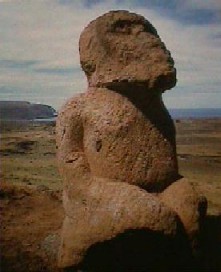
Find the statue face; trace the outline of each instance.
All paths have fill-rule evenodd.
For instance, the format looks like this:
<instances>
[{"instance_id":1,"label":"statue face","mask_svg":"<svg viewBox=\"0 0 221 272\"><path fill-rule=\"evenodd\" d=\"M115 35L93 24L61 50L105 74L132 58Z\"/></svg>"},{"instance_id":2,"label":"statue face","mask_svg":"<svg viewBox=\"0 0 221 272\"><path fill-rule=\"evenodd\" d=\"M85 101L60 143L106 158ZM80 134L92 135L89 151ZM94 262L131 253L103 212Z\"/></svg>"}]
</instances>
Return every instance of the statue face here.
<instances>
[{"instance_id":1,"label":"statue face","mask_svg":"<svg viewBox=\"0 0 221 272\"><path fill-rule=\"evenodd\" d=\"M82 34L80 44L81 64L88 77L90 86L105 86L110 88L127 84L134 85L142 85L149 89L155 89L163 91L174 86L176 82L176 72L174 68L174 62L164 44L160 39L155 28L146 20L142 16L124 11L119 11L115 12L110 12L98 18L90 24Z\"/></svg>"}]
</instances>

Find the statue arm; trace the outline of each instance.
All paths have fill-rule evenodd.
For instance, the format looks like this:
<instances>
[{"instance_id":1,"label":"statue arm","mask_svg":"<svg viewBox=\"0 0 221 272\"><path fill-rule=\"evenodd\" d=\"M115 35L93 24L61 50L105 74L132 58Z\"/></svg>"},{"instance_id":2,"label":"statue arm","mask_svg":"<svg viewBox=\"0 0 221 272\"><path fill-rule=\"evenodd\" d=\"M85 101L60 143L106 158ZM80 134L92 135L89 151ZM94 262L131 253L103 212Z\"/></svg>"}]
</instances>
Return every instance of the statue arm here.
<instances>
[{"instance_id":1,"label":"statue arm","mask_svg":"<svg viewBox=\"0 0 221 272\"><path fill-rule=\"evenodd\" d=\"M66 217L63 224L62 235L62 239L59 256L59 266L62 267L76 266L82 261L87 251L92 245L106 241L130 230L140 230L151 231L163 234L169 237L175 237L179 231L179 220L176 214L159 201L158 197L143 190L136 186L121 182L114 182L100 179L96 179L84 187L84 194L76 194L74 199L64 195L64 205Z\"/></svg>"},{"instance_id":2,"label":"statue arm","mask_svg":"<svg viewBox=\"0 0 221 272\"><path fill-rule=\"evenodd\" d=\"M90 175L90 171L88 163L84 153L83 141L83 137L84 131L82 117L82 108L83 100L81 96L78 96L68 101L62 108L57 119L56 126L56 142L58 150L57 153L58 163L58 167L61 174L64 180L64 185L71 180L73 181L81 179L86 178Z\"/></svg>"}]
</instances>

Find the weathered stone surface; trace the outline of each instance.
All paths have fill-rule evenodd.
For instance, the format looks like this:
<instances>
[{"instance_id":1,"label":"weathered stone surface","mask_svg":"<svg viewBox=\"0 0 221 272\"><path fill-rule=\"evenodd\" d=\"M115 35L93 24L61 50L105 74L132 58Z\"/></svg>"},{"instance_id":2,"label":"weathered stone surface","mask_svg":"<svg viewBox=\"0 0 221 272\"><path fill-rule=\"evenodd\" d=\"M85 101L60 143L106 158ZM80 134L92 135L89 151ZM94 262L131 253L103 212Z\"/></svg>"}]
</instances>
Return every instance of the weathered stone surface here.
<instances>
[{"instance_id":1,"label":"weathered stone surface","mask_svg":"<svg viewBox=\"0 0 221 272\"><path fill-rule=\"evenodd\" d=\"M66 216L63 225L59 258L59 267L66 267L80 265L90 249L95 245L106 241L110 241L129 231L137 231L159 233L166 237L175 238L181 232L182 226L181 221L186 229L187 235L191 235L198 227L198 222L201 216L197 209L200 205L190 204L185 207L191 211L184 212L185 208L177 208L179 203L185 203L189 195L198 204L197 196L193 191L177 186L178 194L172 195L178 183L173 183L180 178L178 172L175 141L175 131L173 122L162 101L162 92L174 86L176 79L176 74L170 54L161 41L154 27L141 16L124 11L118 11L105 14L89 24L83 32L80 39L80 49L81 65L88 78L89 87L86 93L81 94L69 100L62 109L57 120L57 137L59 169L64 180L63 202ZM186 217L186 213L194 216L191 220ZM175 205L169 199L173 195Z\"/></svg>"},{"instance_id":2,"label":"weathered stone surface","mask_svg":"<svg viewBox=\"0 0 221 272\"><path fill-rule=\"evenodd\" d=\"M81 35L80 40L80 58L82 67L88 78L89 86L94 87L109 87L121 89L126 83L142 83L146 88L146 92L151 91L165 90L173 87L176 82L176 72L173 66L174 62L164 44L160 39L155 28L142 16L126 11L112 11L98 18L90 23L85 29Z\"/></svg>"},{"instance_id":3,"label":"weathered stone surface","mask_svg":"<svg viewBox=\"0 0 221 272\"><path fill-rule=\"evenodd\" d=\"M70 193L77 194L74 198L65 194L64 197L66 216L63 226L61 252L59 261L61 266L66 267L80 263L88 250L92 245L109 240L126 231L131 230L149 230L159 232L169 236L177 234L178 222L176 214L159 202L158 198L142 190L135 186L122 183L109 182L100 179L89 184L78 194L75 189Z\"/></svg>"},{"instance_id":4,"label":"weathered stone surface","mask_svg":"<svg viewBox=\"0 0 221 272\"><path fill-rule=\"evenodd\" d=\"M169 139L164 138L158 131L126 97L106 89L95 90L91 90L86 94L72 100L68 102L59 116L57 124L57 134L59 167L64 179L64 196L63 200L66 216L63 227L61 248L59 260L60 266L65 267L80 263L91 245L113 238L127 230L144 229L160 232L170 235L176 235L178 220L176 214L159 201L157 197L145 191L158 191L165 187L177 178L177 168L174 148ZM155 152L155 165L149 154ZM158 151L158 147L166 151L164 155ZM152 130L152 136L147 132Z\"/></svg>"},{"instance_id":5,"label":"weathered stone surface","mask_svg":"<svg viewBox=\"0 0 221 272\"><path fill-rule=\"evenodd\" d=\"M206 198L198 193L194 187L194 185L186 179L182 177L182 179L174 183L161 193L160 198L166 206L170 208L178 214L183 224L187 234L191 242L195 247L194 243L197 243L196 238L197 240L200 230L201 224L205 217L206 216L207 204Z\"/></svg>"},{"instance_id":6,"label":"weathered stone surface","mask_svg":"<svg viewBox=\"0 0 221 272\"><path fill-rule=\"evenodd\" d=\"M142 99L127 95L127 96L111 90L103 88L91 88L88 92L68 102L61 113L57 123L58 133L59 159L65 170L65 175L70 179L77 173L73 169L77 164L76 169L80 165L86 169L79 168L82 172L79 177L83 174L88 173L95 177L108 179L114 181L121 182L125 182L136 185L149 191L160 191L179 178L178 174L175 147L175 135L173 123L170 117L161 101L160 94L154 97L149 106L148 96Z\"/></svg>"}]
</instances>

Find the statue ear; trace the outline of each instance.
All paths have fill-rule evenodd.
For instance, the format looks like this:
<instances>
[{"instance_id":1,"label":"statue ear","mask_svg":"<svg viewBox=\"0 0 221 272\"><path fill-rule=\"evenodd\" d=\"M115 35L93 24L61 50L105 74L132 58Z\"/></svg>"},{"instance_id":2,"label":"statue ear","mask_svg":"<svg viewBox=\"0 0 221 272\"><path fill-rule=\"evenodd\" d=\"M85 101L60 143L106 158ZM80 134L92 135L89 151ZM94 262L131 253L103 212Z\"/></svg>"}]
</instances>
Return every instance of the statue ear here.
<instances>
[{"instance_id":1,"label":"statue ear","mask_svg":"<svg viewBox=\"0 0 221 272\"><path fill-rule=\"evenodd\" d=\"M96 66L95 62L91 61L93 60L89 60L87 61L83 61L79 62L81 63L81 66L84 71L88 77L92 77L90 76L95 72L96 68Z\"/></svg>"}]
</instances>

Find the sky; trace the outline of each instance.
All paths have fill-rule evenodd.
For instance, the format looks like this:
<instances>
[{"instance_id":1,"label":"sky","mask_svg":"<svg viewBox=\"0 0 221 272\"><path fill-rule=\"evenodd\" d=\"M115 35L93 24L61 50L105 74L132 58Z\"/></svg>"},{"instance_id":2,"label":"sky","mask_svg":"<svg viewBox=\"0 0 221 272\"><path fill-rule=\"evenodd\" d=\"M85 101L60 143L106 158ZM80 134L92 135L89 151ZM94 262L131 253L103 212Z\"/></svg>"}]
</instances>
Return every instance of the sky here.
<instances>
[{"instance_id":1,"label":"sky","mask_svg":"<svg viewBox=\"0 0 221 272\"><path fill-rule=\"evenodd\" d=\"M108 11L122 9L141 14L154 25L163 41L173 56L177 70L177 86L163 95L164 102L168 108L221 108L221 0L106 0L4 0L0 0L0 100L21 100L52 105L58 110L66 100L76 94L87 90L87 83L86 78L80 67L79 60L78 44L80 33L90 21Z\"/></svg>"}]
</instances>

